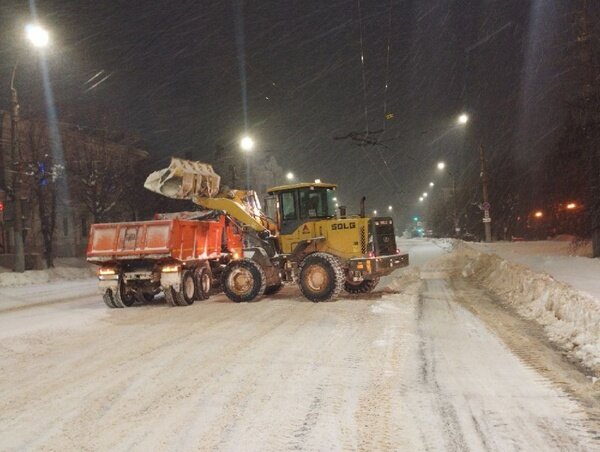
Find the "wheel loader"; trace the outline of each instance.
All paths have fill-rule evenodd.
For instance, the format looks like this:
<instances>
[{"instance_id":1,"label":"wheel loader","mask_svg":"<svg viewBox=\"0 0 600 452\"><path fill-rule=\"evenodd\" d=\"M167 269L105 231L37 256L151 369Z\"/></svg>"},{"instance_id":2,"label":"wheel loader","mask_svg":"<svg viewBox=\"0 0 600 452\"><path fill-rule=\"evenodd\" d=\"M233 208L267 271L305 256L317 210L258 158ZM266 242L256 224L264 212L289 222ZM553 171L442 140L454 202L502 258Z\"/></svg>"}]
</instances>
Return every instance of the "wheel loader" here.
<instances>
[{"instance_id":1,"label":"wheel loader","mask_svg":"<svg viewBox=\"0 0 600 452\"><path fill-rule=\"evenodd\" d=\"M203 208L218 211L228 216L242 228L244 245L243 256L231 260L222 272L221 285L225 294L234 302L249 302L260 296L274 294L286 283L297 283L303 295L314 303L336 298L343 289L352 294L370 292L375 288L381 277L408 265L408 255L400 253L396 247L393 220L388 217L366 217L363 204L361 215L347 216L343 210L335 208L336 185L321 182L286 185L269 189L264 212L254 191L232 190L219 186L220 178L208 164L172 158L170 166L149 175L145 183L147 189L174 199L189 199Z\"/></svg>"}]
</instances>

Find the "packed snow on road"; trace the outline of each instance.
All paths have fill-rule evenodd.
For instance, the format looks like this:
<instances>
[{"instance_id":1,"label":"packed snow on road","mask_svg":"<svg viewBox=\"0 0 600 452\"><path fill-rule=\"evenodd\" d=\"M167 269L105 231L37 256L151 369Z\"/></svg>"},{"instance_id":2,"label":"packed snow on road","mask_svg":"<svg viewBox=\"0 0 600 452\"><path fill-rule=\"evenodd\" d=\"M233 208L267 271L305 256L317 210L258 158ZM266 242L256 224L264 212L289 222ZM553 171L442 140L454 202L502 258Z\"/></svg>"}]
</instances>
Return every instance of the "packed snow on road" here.
<instances>
[{"instance_id":1,"label":"packed snow on road","mask_svg":"<svg viewBox=\"0 0 600 452\"><path fill-rule=\"evenodd\" d=\"M221 294L183 308L168 307L159 296L149 304L109 310L102 301L93 279L61 280L24 286L0 287L0 450L417 450L600 450L600 399L597 300L553 278L480 250L450 241L405 240L399 246L411 255L411 266L386 277L374 294L344 297L333 302L308 303L294 286L252 303L232 303ZM539 293L535 293L517 273L533 278ZM542 309L538 298L547 296Z\"/></svg>"}]
</instances>

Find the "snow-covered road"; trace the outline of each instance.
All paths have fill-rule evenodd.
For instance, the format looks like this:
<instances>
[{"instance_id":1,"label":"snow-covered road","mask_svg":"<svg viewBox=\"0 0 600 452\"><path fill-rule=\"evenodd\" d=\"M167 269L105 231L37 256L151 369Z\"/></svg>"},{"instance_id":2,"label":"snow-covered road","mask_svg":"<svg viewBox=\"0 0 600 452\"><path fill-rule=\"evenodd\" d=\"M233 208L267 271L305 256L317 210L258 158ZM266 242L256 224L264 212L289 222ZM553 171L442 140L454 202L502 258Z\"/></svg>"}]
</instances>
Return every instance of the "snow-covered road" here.
<instances>
[{"instance_id":1,"label":"snow-covered road","mask_svg":"<svg viewBox=\"0 0 600 452\"><path fill-rule=\"evenodd\" d=\"M121 310L108 310L97 295L90 295L86 283L55 287L69 300L0 311L0 450L8 450L316 450L600 450L598 425L585 408L546 373L540 373L539 366L553 367L550 359L534 366L500 339L464 300L474 303L485 294L463 282L455 284L431 264L419 279L409 272L401 283L402 293L384 293L317 304L304 301L293 287L255 303L233 304L220 295L187 308L170 308L158 301L150 305ZM448 251L437 243L412 241L400 245L412 253L414 263L422 264Z\"/></svg>"}]
</instances>

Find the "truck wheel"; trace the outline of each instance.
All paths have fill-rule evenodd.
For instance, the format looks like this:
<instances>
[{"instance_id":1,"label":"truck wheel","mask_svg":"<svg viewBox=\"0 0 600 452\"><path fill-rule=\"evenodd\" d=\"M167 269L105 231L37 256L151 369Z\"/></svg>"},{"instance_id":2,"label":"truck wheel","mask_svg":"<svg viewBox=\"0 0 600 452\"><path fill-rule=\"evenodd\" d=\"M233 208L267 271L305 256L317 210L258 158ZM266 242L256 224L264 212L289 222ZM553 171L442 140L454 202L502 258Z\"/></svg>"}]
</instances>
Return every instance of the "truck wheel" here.
<instances>
[{"instance_id":1,"label":"truck wheel","mask_svg":"<svg viewBox=\"0 0 600 452\"><path fill-rule=\"evenodd\" d=\"M105 293L103 295L103 300L107 307L112 308L110 309L118 307L114 304L113 299L113 293L112 289L106 289Z\"/></svg>"},{"instance_id":2,"label":"truck wheel","mask_svg":"<svg viewBox=\"0 0 600 452\"><path fill-rule=\"evenodd\" d=\"M154 299L154 293L145 291L141 289L137 289L135 293L135 296L138 302L143 304L146 303L152 302Z\"/></svg>"},{"instance_id":3,"label":"truck wheel","mask_svg":"<svg viewBox=\"0 0 600 452\"><path fill-rule=\"evenodd\" d=\"M246 302L251 301L264 293L266 285L266 277L262 268L256 262L247 259L231 262L224 270L222 276L222 283L223 291L229 299L235 302Z\"/></svg>"},{"instance_id":4,"label":"truck wheel","mask_svg":"<svg viewBox=\"0 0 600 452\"><path fill-rule=\"evenodd\" d=\"M180 289L176 290L171 286L164 289L165 299L172 306L191 306L196 298L196 286L193 274L191 271L187 270L183 272L181 280Z\"/></svg>"},{"instance_id":5,"label":"truck wheel","mask_svg":"<svg viewBox=\"0 0 600 452\"><path fill-rule=\"evenodd\" d=\"M106 302L106 297L109 296L112 302L113 307L118 308L122 308L129 307L133 305L135 301L135 292L131 290L128 290L127 286L123 279L120 276L118 283L117 289L114 293L110 288L105 293L105 304ZM107 293L110 291L110 294Z\"/></svg>"},{"instance_id":6,"label":"truck wheel","mask_svg":"<svg viewBox=\"0 0 600 452\"><path fill-rule=\"evenodd\" d=\"M194 300L197 299L197 291L196 282L192 271L184 271L182 278L181 288L180 290L181 296L179 297L180 305L185 306L193 304Z\"/></svg>"},{"instance_id":7,"label":"truck wheel","mask_svg":"<svg viewBox=\"0 0 600 452\"><path fill-rule=\"evenodd\" d=\"M314 302L326 301L337 297L341 291L345 280L345 276L339 259L332 255L327 253L314 253L307 256L302 262L300 266L300 272L299 283L301 291L306 298Z\"/></svg>"},{"instance_id":8,"label":"truck wheel","mask_svg":"<svg viewBox=\"0 0 600 452\"><path fill-rule=\"evenodd\" d=\"M267 295L273 295L277 293L282 289L283 285L284 284L280 283L279 284L268 286L265 289L264 294Z\"/></svg>"},{"instance_id":9,"label":"truck wheel","mask_svg":"<svg viewBox=\"0 0 600 452\"><path fill-rule=\"evenodd\" d=\"M360 282L355 282L346 280L344 284L344 288L348 293L353 294L368 293L372 291L376 287L379 282L379 278L378 277L368 280L366 279Z\"/></svg>"},{"instance_id":10,"label":"truck wheel","mask_svg":"<svg viewBox=\"0 0 600 452\"><path fill-rule=\"evenodd\" d=\"M199 300L205 300L209 298L212 287L212 276L210 271L205 267L198 269L195 275L196 277L196 292Z\"/></svg>"}]
</instances>

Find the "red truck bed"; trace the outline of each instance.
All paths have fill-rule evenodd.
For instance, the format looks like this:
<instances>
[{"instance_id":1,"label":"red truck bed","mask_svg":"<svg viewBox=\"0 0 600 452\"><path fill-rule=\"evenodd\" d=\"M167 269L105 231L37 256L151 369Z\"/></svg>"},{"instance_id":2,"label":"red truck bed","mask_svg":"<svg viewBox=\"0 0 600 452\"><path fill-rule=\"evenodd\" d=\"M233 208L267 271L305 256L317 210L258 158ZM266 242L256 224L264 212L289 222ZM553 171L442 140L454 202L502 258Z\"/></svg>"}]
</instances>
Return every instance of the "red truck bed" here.
<instances>
[{"instance_id":1,"label":"red truck bed","mask_svg":"<svg viewBox=\"0 0 600 452\"><path fill-rule=\"evenodd\" d=\"M128 259L153 259L160 260L171 259L182 261L211 259L218 258L221 253L221 246L223 242L224 218L214 221L201 221L174 219L92 225L87 250L87 261L95 263L100 263Z\"/></svg>"}]
</instances>

